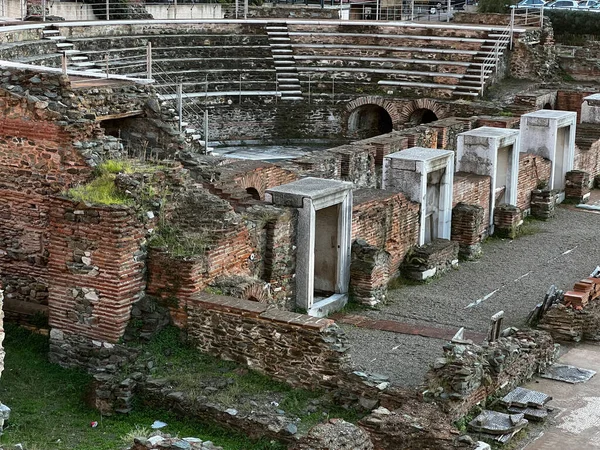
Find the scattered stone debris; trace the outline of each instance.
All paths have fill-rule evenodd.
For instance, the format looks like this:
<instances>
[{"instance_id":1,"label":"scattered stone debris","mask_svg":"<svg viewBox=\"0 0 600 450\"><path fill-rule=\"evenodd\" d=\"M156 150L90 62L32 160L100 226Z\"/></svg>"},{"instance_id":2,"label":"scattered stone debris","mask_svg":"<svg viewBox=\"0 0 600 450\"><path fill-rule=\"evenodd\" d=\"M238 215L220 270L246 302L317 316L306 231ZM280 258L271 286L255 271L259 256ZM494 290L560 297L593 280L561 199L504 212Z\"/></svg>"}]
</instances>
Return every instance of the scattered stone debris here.
<instances>
[{"instance_id":1,"label":"scattered stone debris","mask_svg":"<svg viewBox=\"0 0 600 450\"><path fill-rule=\"evenodd\" d=\"M541 408L553 398L544 393L527 389L520 387L518 387L501 399L502 403L508 406L527 407Z\"/></svg>"},{"instance_id":2,"label":"scattered stone debris","mask_svg":"<svg viewBox=\"0 0 600 450\"><path fill-rule=\"evenodd\" d=\"M592 378L596 373L594 370L584 369L569 365L555 364L546 369L541 375L542 378L552 379L554 380L561 381L573 384L585 382Z\"/></svg>"},{"instance_id":3,"label":"scattered stone debris","mask_svg":"<svg viewBox=\"0 0 600 450\"><path fill-rule=\"evenodd\" d=\"M483 437L503 443L507 443L513 436L528 425L528 420L524 418L524 414L506 414L499 412L488 410L484 410L473 420L469 424L469 428L473 431L481 433Z\"/></svg>"},{"instance_id":4,"label":"scattered stone debris","mask_svg":"<svg viewBox=\"0 0 600 450\"><path fill-rule=\"evenodd\" d=\"M215 445L210 441L203 441L197 438L191 437L182 438L172 437L166 434L157 433L147 438L135 438L134 444L129 450L223 450L222 448Z\"/></svg>"},{"instance_id":5,"label":"scattered stone debris","mask_svg":"<svg viewBox=\"0 0 600 450\"><path fill-rule=\"evenodd\" d=\"M518 387L501 399L501 403L505 405L509 414L523 414L527 420L542 421L546 419L548 415L548 409L544 406L553 398L544 393L523 388Z\"/></svg>"},{"instance_id":6,"label":"scattered stone debris","mask_svg":"<svg viewBox=\"0 0 600 450\"><path fill-rule=\"evenodd\" d=\"M341 419L332 419L325 423L319 424L315 426L308 432L307 436L303 438L294 446L289 450L337 449L368 450L373 450L373 445L367 433L360 427L352 424Z\"/></svg>"}]
</instances>

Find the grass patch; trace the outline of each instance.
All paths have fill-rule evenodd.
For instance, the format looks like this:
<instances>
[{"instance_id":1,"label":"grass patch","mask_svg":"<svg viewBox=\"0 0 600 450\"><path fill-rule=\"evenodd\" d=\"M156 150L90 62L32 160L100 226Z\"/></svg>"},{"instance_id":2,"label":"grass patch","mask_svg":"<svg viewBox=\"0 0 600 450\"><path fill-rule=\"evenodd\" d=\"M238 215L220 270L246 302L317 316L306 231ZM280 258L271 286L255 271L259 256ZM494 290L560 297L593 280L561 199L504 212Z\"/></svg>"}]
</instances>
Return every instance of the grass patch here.
<instances>
[{"instance_id":1,"label":"grass patch","mask_svg":"<svg viewBox=\"0 0 600 450\"><path fill-rule=\"evenodd\" d=\"M191 436L212 441L228 450L283 450L285 446L268 440L252 441L243 435L188 419L179 421L172 413L137 406L131 414L103 417L84 402L84 395L91 380L90 376L80 371L64 369L47 361L48 341L46 337L34 334L10 324L5 324L6 336L4 343L6 351L5 369L0 384L0 400L12 408L9 424L0 438L0 445L8 448L20 442L27 450L115 450L127 448L123 443L123 436L135 434L148 427L156 420L162 420L169 425L161 431L174 435ZM100 423L96 429L89 426L92 420Z\"/></svg>"},{"instance_id":2,"label":"grass patch","mask_svg":"<svg viewBox=\"0 0 600 450\"><path fill-rule=\"evenodd\" d=\"M114 183L114 175L110 174L105 174L93 180L87 184L70 189L66 195L77 201L95 204L106 205L126 205L130 204L130 199L126 197L123 193L118 190Z\"/></svg>"},{"instance_id":3,"label":"grass patch","mask_svg":"<svg viewBox=\"0 0 600 450\"><path fill-rule=\"evenodd\" d=\"M153 236L149 242L149 246L166 249L172 256L179 257L188 257L201 255L205 252L211 242L209 235L205 232L199 233L184 232L174 227L168 226L163 226L158 229L157 233Z\"/></svg>"},{"instance_id":4,"label":"grass patch","mask_svg":"<svg viewBox=\"0 0 600 450\"><path fill-rule=\"evenodd\" d=\"M130 198L127 197L123 192L119 191L114 182L117 173L133 173L131 162L119 160L107 160L97 167L95 173L95 178L87 184L75 187L68 190L66 195L74 200L88 203L104 205L128 205L132 203Z\"/></svg>"},{"instance_id":5,"label":"grass patch","mask_svg":"<svg viewBox=\"0 0 600 450\"><path fill-rule=\"evenodd\" d=\"M143 347L150 353L156 369L154 376L167 379L178 390L184 392L193 397L204 395L213 402L242 411L256 410L257 405L267 405L274 401L280 405L272 409L282 409L286 414L299 417L302 421L297 425L300 431L306 431L314 425L330 418L340 418L352 422L357 421L363 416L356 411L337 407L330 398L322 392L294 388L285 383L274 380L264 375L247 369L234 362L221 360L215 357L201 353L192 347L181 342L179 329L169 326ZM219 386L218 390L209 393L205 388L207 386Z\"/></svg>"}]
</instances>

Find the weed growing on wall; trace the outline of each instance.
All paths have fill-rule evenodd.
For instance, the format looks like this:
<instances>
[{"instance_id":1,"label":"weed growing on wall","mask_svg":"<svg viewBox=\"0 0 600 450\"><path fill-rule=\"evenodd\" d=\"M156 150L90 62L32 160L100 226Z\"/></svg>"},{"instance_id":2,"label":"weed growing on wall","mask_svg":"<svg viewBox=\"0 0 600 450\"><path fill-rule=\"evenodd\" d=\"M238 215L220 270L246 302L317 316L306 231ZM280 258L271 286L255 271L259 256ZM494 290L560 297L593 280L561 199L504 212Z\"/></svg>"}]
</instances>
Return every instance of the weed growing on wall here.
<instances>
[{"instance_id":1,"label":"weed growing on wall","mask_svg":"<svg viewBox=\"0 0 600 450\"><path fill-rule=\"evenodd\" d=\"M72 199L83 202L101 205L127 205L131 204L131 200L122 192L116 187L115 182L116 175L120 173L131 173L132 169L131 165L128 161L108 160L99 165L95 172L95 178L87 184L72 188L66 194Z\"/></svg>"},{"instance_id":2,"label":"weed growing on wall","mask_svg":"<svg viewBox=\"0 0 600 450\"><path fill-rule=\"evenodd\" d=\"M149 243L151 247L164 249L171 255L175 257L190 257L202 255L210 245L211 241L209 234L201 232L194 233L188 232L184 232L175 227L164 225L158 229L156 234L151 239Z\"/></svg>"}]
</instances>

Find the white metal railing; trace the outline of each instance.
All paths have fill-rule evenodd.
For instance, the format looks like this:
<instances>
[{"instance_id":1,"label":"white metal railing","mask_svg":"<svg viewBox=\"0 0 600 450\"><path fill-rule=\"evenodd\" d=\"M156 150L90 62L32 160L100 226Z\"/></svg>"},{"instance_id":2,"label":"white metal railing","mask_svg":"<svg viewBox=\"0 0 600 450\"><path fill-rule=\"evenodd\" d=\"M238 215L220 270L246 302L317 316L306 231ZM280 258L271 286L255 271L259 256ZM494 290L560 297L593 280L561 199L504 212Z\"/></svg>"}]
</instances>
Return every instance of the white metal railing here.
<instances>
[{"instance_id":1,"label":"white metal railing","mask_svg":"<svg viewBox=\"0 0 600 450\"><path fill-rule=\"evenodd\" d=\"M515 26L519 26L523 27L525 26L542 27L544 22L544 7L542 6L539 8L520 8L516 6L511 6L511 23Z\"/></svg>"},{"instance_id":2,"label":"white metal railing","mask_svg":"<svg viewBox=\"0 0 600 450\"><path fill-rule=\"evenodd\" d=\"M393 5L382 6L377 8L363 4L360 18L365 20L404 21L437 22L449 22L452 18L455 12L463 10L469 3L465 0L441 0L437 1L433 0L429 1L425 0L412 0ZM356 12L354 12L351 17L356 18Z\"/></svg>"},{"instance_id":3,"label":"white metal railing","mask_svg":"<svg viewBox=\"0 0 600 450\"><path fill-rule=\"evenodd\" d=\"M488 53L481 64L480 73L480 95L483 96L487 77L494 71L498 73L498 66L500 58L506 48L512 48L514 27L511 19L511 22L500 34L495 41L493 48Z\"/></svg>"}]
</instances>

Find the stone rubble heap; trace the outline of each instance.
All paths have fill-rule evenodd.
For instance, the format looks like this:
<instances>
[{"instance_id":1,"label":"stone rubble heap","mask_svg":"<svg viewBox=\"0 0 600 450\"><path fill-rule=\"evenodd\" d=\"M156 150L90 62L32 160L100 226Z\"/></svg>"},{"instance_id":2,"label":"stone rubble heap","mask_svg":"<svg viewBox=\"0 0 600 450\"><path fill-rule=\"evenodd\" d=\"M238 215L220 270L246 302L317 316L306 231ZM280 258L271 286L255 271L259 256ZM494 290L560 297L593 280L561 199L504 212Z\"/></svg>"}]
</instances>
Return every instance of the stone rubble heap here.
<instances>
[{"instance_id":1,"label":"stone rubble heap","mask_svg":"<svg viewBox=\"0 0 600 450\"><path fill-rule=\"evenodd\" d=\"M537 327L547 331L557 340L580 342L583 339L594 341L600 340L600 289L600 268L596 268L590 276L575 283L572 290L565 292L557 291L551 287L543 302L538 304L530 316L534 322L537 318Z\"/></svg>"},{"instance_id":2,"label":"stone rubble heap","mask_svg":"<svg viewBox=\"0 0 600 450\"><path fill-rule=\"evenodd\" d=\"M466 414L471 408L499 390L505 391L522 383L543 370L554 361L555 355L554 342L549 334L541 331L521 331L510 328L503 331L497 341L476 345L470 341L450 342L444 345L444 357L436 359L427 376L427 389L422 393L425 401L441 401L444 408L457 418Z\"/></svg>"},{"instance_id":3,"label":"stone rubble heap","mask_svg":"<svg viewBox=\"0 0 600 450\"><path fill-rule=\"evenodd\" d=\"M210 441L203 441L197 438L191 437L182 438L172 437L158 432L147 438L135 438L134 444L129 450L223 450L222 447L216 446Z\"/></svg>"}]
</instances>

